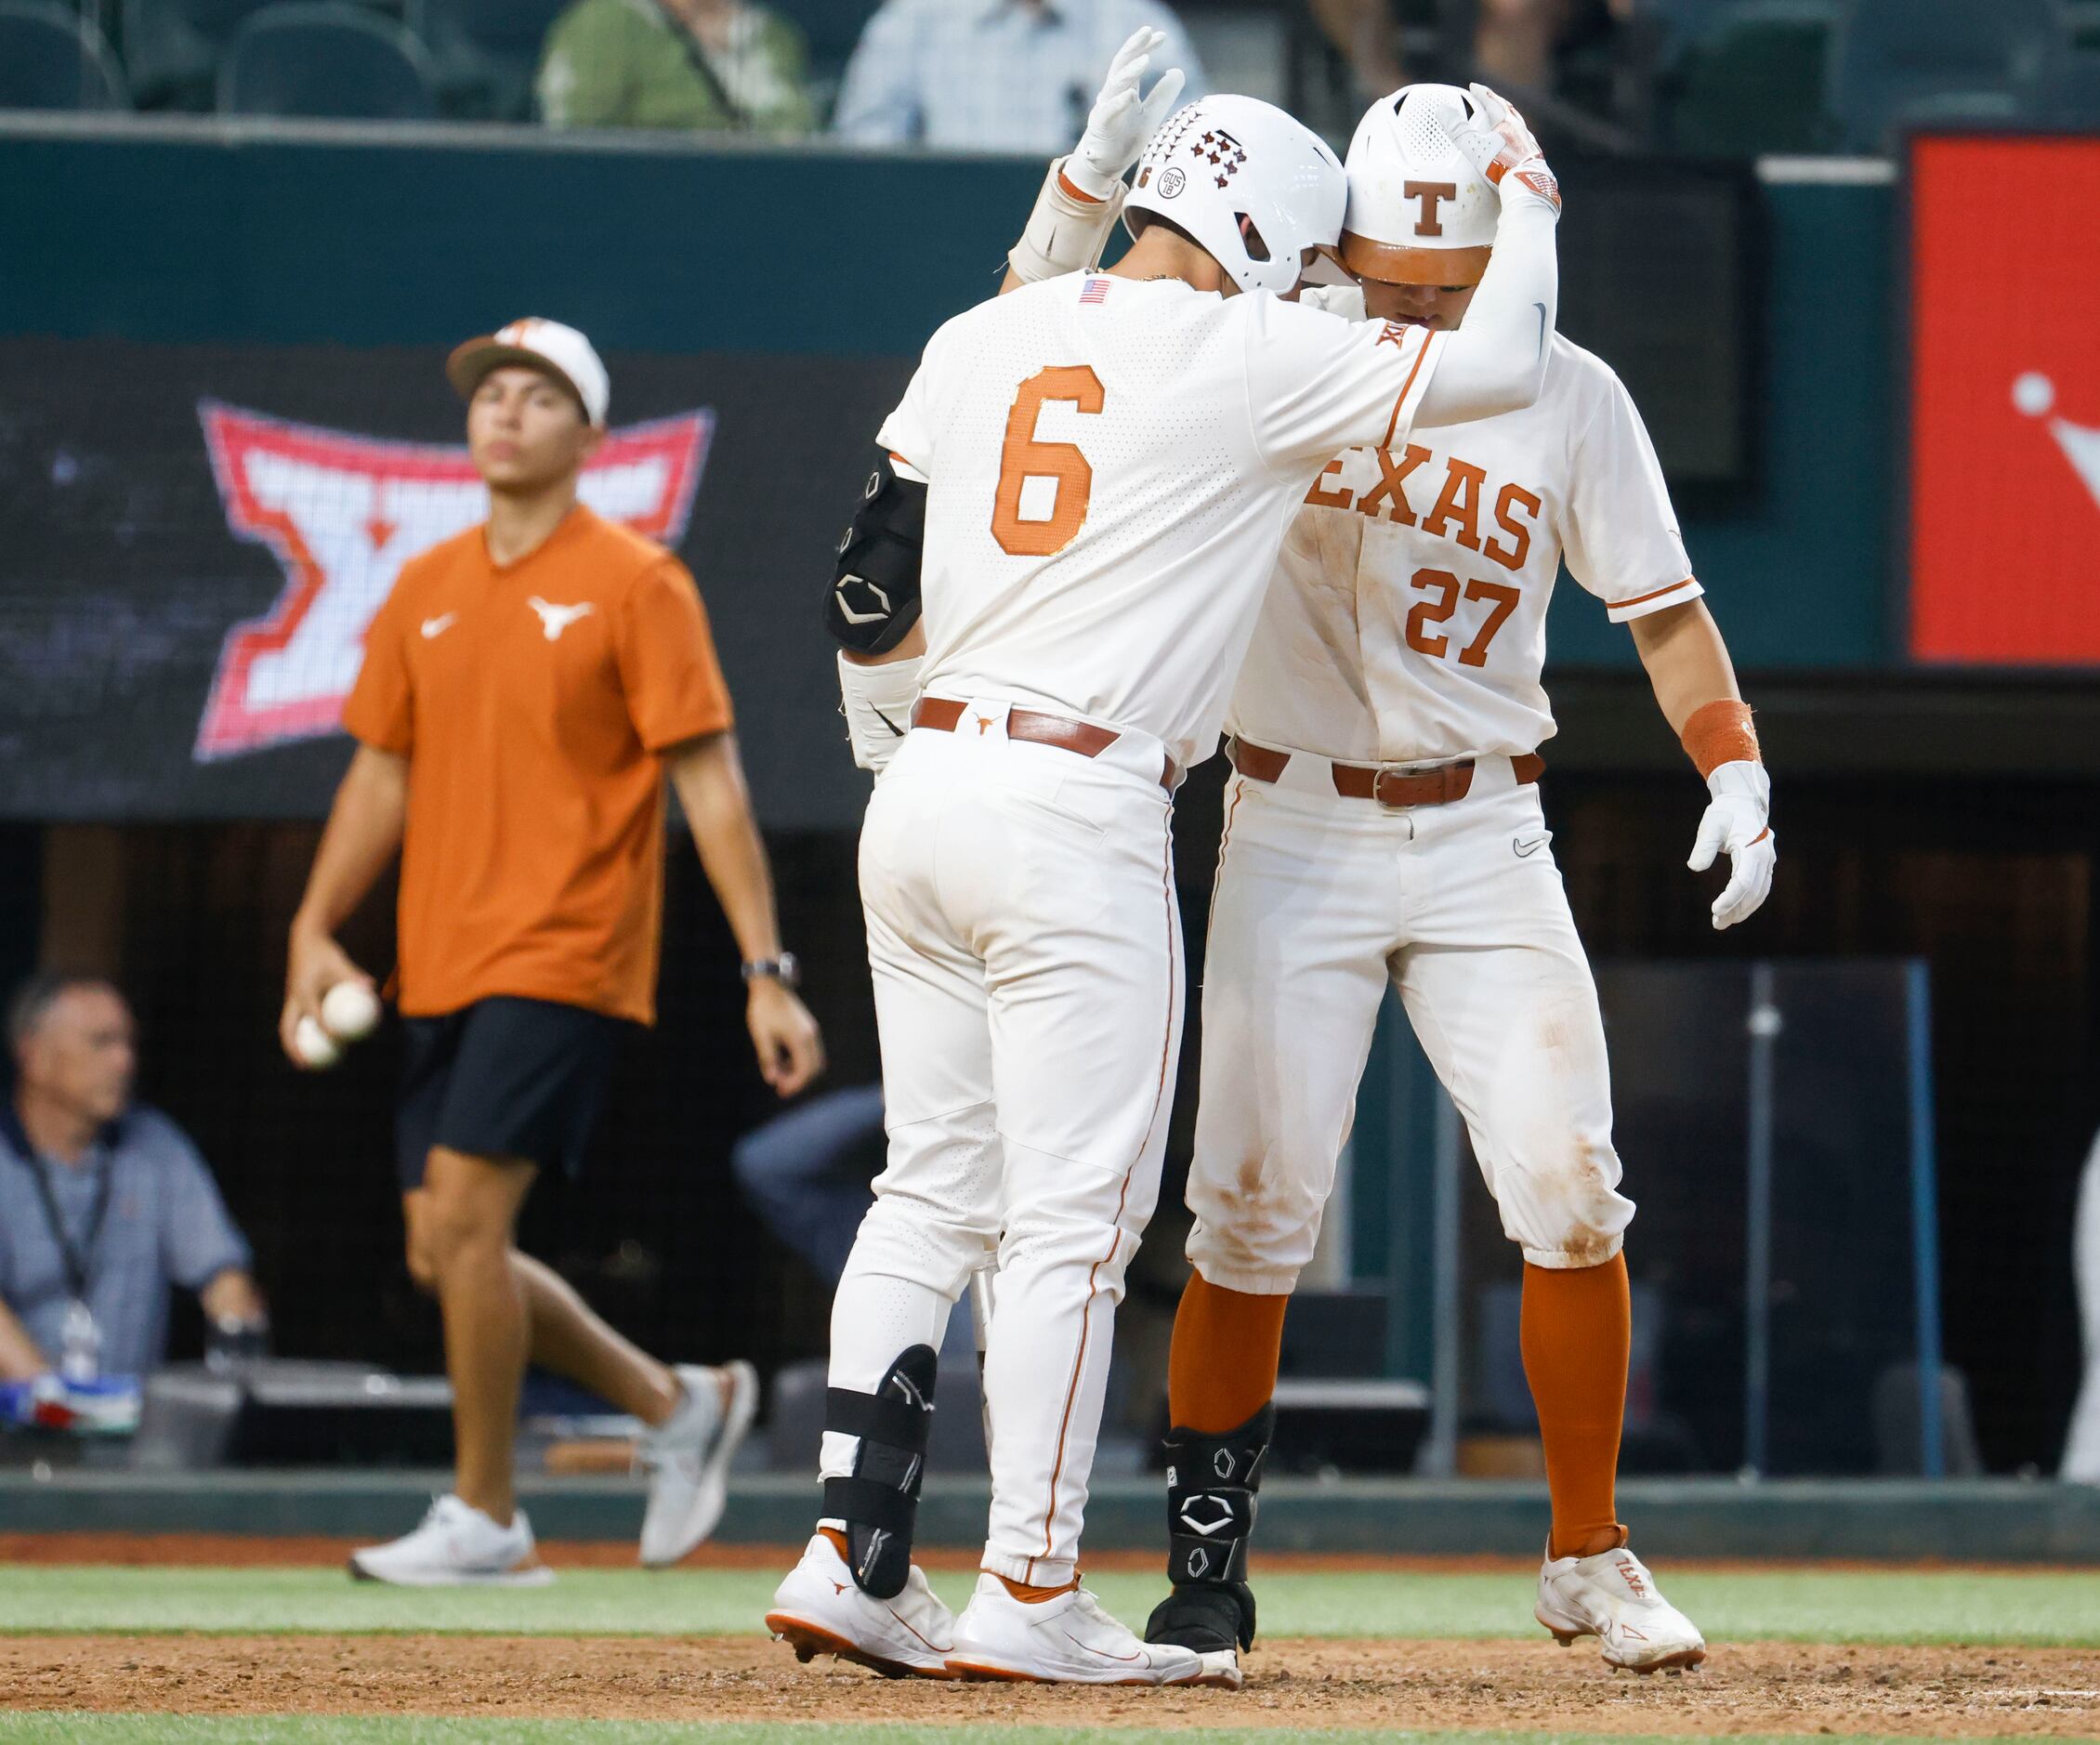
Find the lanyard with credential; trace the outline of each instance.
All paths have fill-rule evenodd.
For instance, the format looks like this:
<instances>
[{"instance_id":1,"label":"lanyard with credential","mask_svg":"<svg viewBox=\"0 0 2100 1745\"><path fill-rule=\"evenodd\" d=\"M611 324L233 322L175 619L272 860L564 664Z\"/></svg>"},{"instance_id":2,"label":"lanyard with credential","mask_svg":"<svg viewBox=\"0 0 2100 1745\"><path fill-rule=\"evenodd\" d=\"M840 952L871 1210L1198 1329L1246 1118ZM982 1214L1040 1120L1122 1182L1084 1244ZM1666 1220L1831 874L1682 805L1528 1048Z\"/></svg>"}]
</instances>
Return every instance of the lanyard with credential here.
<instances>
[{"instance_id":1,"label":"lanyard with credential","mask_svg":"<svg viewBox=\"0 0 2100 1745\"><path fill-rule=\"evenodd\" d=\"M60 1253L72 1299L85 1305L88 1300L91 1264L109 1204L112 1161L105 1158L93 1164L96 1184L83 1244L76 1250L66 1229L47 1172L50 1166L39 1155L27 1161L50 1234Z\"/></svg>"}]
</instances>

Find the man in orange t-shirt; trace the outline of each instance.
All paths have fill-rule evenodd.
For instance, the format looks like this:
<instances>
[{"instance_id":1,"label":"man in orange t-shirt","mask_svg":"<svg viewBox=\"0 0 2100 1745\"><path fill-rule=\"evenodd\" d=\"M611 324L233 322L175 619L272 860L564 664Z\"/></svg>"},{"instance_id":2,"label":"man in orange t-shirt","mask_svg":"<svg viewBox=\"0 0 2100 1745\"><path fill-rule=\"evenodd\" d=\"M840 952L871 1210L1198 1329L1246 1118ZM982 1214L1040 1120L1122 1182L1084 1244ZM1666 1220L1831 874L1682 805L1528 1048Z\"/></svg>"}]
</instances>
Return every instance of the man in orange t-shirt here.
<instances>
[{"instance_id":1,"label":"man in orange t-shirt","mask_svg":"<svg viewBox=\"0 0 2100 1745\"><path fill-rule=\"evenodd\" d=\"M516 1217L539 1168L577 1169L602 1101L619 1031L652 1021L661 929L665 774L678 792L705 870L742 951L749 1029L764 1076L785 1097L821 1070L819 1030L794 992L795 963L781 950L769 867L749 806L725 687L693 578L671 553L578 503L578 477L603 437L610 383L585 336L553 321L524 320L456 349L447 374L467 402L468 450L491 493L489 520L408 562L367 634L364 661L343 719L361 745L340 786L291 936L282 1040L297 1064L296 1030L340 981L370 982L332 937L400 848L399 1004L407 1028L407 1066L396 1122L410 1273L439 1298L454 1401L457 1481L413 1533L352 1556L354 1575L413 1585L543 1582L529 1523L513 1503L512 1447L519 1386L528 1355L642 1420L651 1480L641 1561L674 1563L711 1533L724 1504L727 1466L756 1408L756 1376L748 1364L669 1367L642 1353L598 1319L556 1273L515 1248Z\"/></svg>"}]
</instances>

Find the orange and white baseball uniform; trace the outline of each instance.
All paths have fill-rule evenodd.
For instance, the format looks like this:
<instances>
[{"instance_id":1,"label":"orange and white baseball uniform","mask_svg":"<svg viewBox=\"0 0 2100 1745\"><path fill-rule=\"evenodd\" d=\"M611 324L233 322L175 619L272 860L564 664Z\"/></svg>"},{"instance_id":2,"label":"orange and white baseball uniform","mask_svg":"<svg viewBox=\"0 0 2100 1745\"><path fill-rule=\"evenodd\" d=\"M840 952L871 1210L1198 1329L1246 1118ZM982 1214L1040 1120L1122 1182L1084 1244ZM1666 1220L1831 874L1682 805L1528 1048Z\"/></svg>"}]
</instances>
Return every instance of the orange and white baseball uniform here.
<instances>
[{"instance_id":1,"label":"orange and white baseball uniform","mask_svg":"<svg viewBox=\"0 0 2100 1745\"><path fill-rule=\"evenodd\" d=\"M1352 441L1405 442L1443 343L1420 332L1346 322L1255 292L1226 299L1180 283L1074 274L1020 289L943 326L879 441L929 479L923 571L925 707L945 702L954 730L911 730L876 786L861 839L860 870L883 1052L890 1159L834 1299L831 1384L871 1392L905 1346L933 1344L971 1273L997 1260L997 1294L986 1365L993 1494L984 1568L1019 1581L1056 1584L1072 1578L1122 1278L1156 1198L1178 1047L1184 983L1163 775L1211 753L1286 530L1322 465ZM1094 756L1026 737L1030 711L1114 735ZM826 1436L824 1475L849 1474L857 1439Z\"/></svg>"},{"instance_id":2,"label":"orange and white baseball uniform","mask_svg":"<svg viewBox=\"0 0 2100 1745\"><path fill-rule=\"evenodd\" d=\"M1201 1096L1190 1187L1190 1259L1213 1285L1253 1293L1287 1293L1312 1255L1385 987L1396 986L1424 1050L1463 1114L1508 1234L1535 1266L1581 1268L1610 1259L1633 1214L1612 1142L1608 1069L1595 987L1553 856L1536 786L1519 781L1511 760L1534 751L1555 729L1542 681L1547 606L1561 562L1619 623L1700 597L1654 453L1630 397L1610 369L1575 345L1555 339L1542 397L1529 408L1339 456L1320 474L1293 528L1230 706L1232 733L1289 759L1276 781L1233 777L1206 959ZM1435 767L1470 758L1477 767L1464 799L1397 810L1336 793L1332 765Z\"/></svg>"},{"instance_id":3,"label":"orange and white baseball uniform","mask_svg":"<svg viewBox=\"0 0 2100 1745\"><path fill-rule=\"evenodd\" d=\"M1232 699L1229 729L1259 743L1365 764L1413 764L1533 752L1555 731L1542 681L1547 609L1564 556L1569 574L1620 623L1700 597L1660 466L1637 410L1617 374L1592 354L1556 335L1540 400L1525 410L1337 456L1324 468L1293 527Z\"/></svg>"},{"instance_id":4,"label":"orange and white baseball uniform","mask_svg":"<svg viewBox=\"0 0 2100 1745\"><path fill-rule=\"evenodd\" d=\"M930 478L922 588L928 649L921 682L929 696L989 695L1152 735L1185 767L1210 755L1285 531L1313 475L1340 449L1365 437L1404 446L1444 341L1419 329L1351 321L1258 294L1225 298L1180 283L1074 274L1023 288L958 317L937 332L902 402L878 433L881 444Z\"/></svg>"},{"instance_id":5,"label":"orange and white baseball uniform","mask_svg":"<svg viewBox=\"0 0 2100 1745\"><path fill-rule=\"evenodd\" d=\"M493 563L479 525L410 560L371 625L360 676L343 713L346 729L367 744L411 760L399 911L400 1005L406 1016L438 1016L498 993L558 1002L645 1023L652 1020L662 917L665 750L731 726L732 711L698 593L687 569L666 549L579 505L540 547L510 566Z\"/></svg>"}]
</instances>

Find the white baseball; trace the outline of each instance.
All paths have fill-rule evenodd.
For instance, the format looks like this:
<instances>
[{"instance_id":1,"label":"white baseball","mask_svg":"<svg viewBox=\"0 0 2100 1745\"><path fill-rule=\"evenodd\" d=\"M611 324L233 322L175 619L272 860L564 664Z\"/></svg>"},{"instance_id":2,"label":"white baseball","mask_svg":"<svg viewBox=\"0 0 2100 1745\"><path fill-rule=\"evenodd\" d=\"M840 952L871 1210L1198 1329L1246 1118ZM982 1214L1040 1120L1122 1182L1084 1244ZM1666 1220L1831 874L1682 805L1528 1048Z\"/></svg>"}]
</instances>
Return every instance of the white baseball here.
<instances>
[{"instance_id":1,"label":"white baseball","mask_svg":"<svg viewBox=\"0 0 2100 1745\"><path fill-rule=\"evenodd\" d=\"M378 997L367 984L355 980L344 980L328 989L321 1004L321 1023L332 1038L342 1043L357 1042L370 1034L379 1021L383 1010Z\"/></svg>"},{"instance_id":2,"label":"white baseball","mask_svg":"<svg viewBox=\"0 0 2100 1745\"><path fill-rule=\"evenodd\" d=\"M304 1065L312 1069L325 1069L333 1067L342 1058L342 1048L319 1021L309 1016L301 1017L295 1026L294 1037L295 1051Z\"/></svg>"}]
</instances>

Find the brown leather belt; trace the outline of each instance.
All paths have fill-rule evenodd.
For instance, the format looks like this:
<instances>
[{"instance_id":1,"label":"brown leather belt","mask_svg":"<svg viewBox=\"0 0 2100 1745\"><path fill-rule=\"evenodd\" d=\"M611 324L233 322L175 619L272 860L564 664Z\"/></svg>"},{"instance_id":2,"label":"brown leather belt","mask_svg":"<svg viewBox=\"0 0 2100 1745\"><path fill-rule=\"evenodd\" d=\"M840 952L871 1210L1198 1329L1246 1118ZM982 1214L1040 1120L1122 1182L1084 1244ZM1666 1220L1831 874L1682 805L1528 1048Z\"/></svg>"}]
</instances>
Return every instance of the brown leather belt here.
<instances>
[{"instance_id":1,"label":"brown leather belt","mask_svg":"<svg viewBox=\"0 0 2100 1745\"><path fill-rule=\"evenodd\" d=\"M1333 790L1342 797L1372 799L1389 808L1447 804L1465 797L1471 790L1476 765L1475 760L1465 759L1418 772L1330 762ZM1279 781L1293 755L1235 738L1227 741L1227 753L1237 771L1250 779L1269 784ZM1544 770L1544 759L1534 753L1510 758L1516 781L1520 785L1537 782Z\"/></svg>"},{"instance_id":2,"label":"brown leather belt","mask_svg":"<svg viewBox=\"0 0 2100 1745\"><path fill-rule=\"evenodd\" d=\"M1112 729L1039 711L1012 707L1005 714L1005 738L1053 746L1091 759L1096 757L1122 737ZM970 705L958 700L928 696L920 698L912 712L911 726L940 731L957 731ZM1170 755L1164 758L1159 782L1171 794L1178 785L1179 771ZM988 731L996 717L978 717L979 734Z\"/></svg>"}]
</instances>

